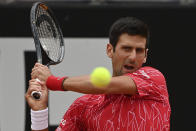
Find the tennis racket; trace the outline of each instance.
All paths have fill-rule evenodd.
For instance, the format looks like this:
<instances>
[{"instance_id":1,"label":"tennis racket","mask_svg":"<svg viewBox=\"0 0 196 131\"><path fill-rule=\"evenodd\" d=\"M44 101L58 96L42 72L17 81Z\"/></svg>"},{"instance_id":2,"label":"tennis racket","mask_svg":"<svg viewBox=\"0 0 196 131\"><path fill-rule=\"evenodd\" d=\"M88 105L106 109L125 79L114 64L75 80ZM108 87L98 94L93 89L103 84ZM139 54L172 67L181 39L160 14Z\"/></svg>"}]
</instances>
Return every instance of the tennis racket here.
<instances>
[{"instance_id":1,"label":"tennis racket","mask_svg":"<svg viewBox=\"0 0 196 131\"><path fill-rule=\"evenodd\" d=\"M30 18L31 28L34 40L36 51L37 57L37 61L42 64L46 65L49 67L50 65L54 65L59 63L63 60L64 56L64 50L65 50L64 46L64 42L62 32L58 23L51 9L44 3L40 2L37 2L33 4L33 5L30 12ZM41 92L33 91L31 94L33 98L39 100L41 96ZM37 81L39 81L38 78Z\"/></svg>"}]
</instances>

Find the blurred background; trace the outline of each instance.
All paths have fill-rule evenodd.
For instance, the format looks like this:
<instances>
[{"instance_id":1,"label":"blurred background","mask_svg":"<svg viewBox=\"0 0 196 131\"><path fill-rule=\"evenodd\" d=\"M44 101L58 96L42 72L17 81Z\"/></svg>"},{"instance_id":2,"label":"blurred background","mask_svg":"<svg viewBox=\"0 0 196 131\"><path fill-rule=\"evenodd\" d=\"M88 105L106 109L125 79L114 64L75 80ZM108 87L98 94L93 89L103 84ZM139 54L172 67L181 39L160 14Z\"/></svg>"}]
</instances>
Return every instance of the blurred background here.
<instances>
[{"instance_id":1,"label":"blurred background","mask_svg":"<svg viewBox=\"0 0 196 131\"><path fill-rule=\"evenodd\" d=\"M196 18L196 0L45 0L44 2L49 5L54 12L59 22L62 29L66 45L66 49L64 61L60 64L50 68L55 75L62 76L66 75L71 76L83 74L89 74L95 66L105 66L111 70L111 64L105 53L105 47L108 42L108 31L111 24L118 18L126 16L133 16L141 19L147 23L150 27L151 33L150 47L147 65L153 66L161 71L165 76L167 82L172 112L171 117L171 131L195 131L196 129L194 118L196 118L195 95L196 88L195 80L196 68L195 60ZM31 69L36 61L36 57L34 43L31 30L29 17L31 7L35 0L0 0L0 131L30 131L30 123L29 108L24 97L28 85ZM49 118L50 130L52 131L57 127L70 104L78 97L83 94L68 92L50 92L49 99Z\"/></svg>"}]
</instances>

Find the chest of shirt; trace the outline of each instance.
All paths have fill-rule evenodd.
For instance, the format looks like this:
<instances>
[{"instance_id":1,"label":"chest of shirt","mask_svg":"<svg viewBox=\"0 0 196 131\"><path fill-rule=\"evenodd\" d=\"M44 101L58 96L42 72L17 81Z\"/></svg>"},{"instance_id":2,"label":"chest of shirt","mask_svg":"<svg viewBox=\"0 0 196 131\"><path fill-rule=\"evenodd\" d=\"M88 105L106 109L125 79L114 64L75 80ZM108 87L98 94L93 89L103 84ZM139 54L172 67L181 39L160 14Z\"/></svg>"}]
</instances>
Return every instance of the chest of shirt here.
<instances>
[{"instance_id":1,"label":"chest of shirt","mask_svg":"<svg viewBox=\"0 0 196 131\"><path fill-rule=\"evenodd\" d=\"M146 128L146 125L161 118L161 120L164 115L159 109L164 110L163 107L162 103L157 102L149 100L143 100L132 98L128 96L120 95L122 96L111 97L104 100L100 102L90 106L86 106L82 121L85 126L86 129L90 129L94 131L106 131L115 129L116 130L125 130L133 128L139 129L140 128Z\"/></svg>"}]
</instances>

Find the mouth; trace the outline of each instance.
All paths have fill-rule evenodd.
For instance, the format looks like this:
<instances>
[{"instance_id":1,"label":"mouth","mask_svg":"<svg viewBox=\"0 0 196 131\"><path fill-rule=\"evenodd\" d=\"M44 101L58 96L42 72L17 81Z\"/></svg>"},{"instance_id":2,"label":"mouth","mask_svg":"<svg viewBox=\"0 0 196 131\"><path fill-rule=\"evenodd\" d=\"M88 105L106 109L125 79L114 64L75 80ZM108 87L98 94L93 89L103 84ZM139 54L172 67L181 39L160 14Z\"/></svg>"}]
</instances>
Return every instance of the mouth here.
<instances>
[{"instance_id":1,"label":"mouth","mask_svg":"<svg viewBox=\"0 0 196 131\"><path fill-rule=\"evenodd\" d=\"M130 65L124 65L125 72L128 73L132 73L135 68L134 66Z\"/></svg>"}]
</instances>

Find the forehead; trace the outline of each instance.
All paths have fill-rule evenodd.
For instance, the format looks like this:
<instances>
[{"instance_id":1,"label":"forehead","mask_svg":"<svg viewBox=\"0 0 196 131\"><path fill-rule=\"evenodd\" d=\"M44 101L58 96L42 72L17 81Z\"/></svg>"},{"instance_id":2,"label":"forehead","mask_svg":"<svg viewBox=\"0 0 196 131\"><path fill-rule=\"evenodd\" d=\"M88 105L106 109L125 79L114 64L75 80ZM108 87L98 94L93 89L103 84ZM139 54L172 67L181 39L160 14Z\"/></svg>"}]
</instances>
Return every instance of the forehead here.
<instances>
[{"instance_id":1,"label":"forehead","mask_svg":"<svg viewBox=\"0 0 196 131\"><path fill-rule=\"evenodd\" d=\"M126 34L122 34L119 38L118 43L117 41L117 46L128 46L141 48L145 48L146 46L147 39L145 37L138 35L129 35L125 33Z\"/></svg>"}]
</instances>

